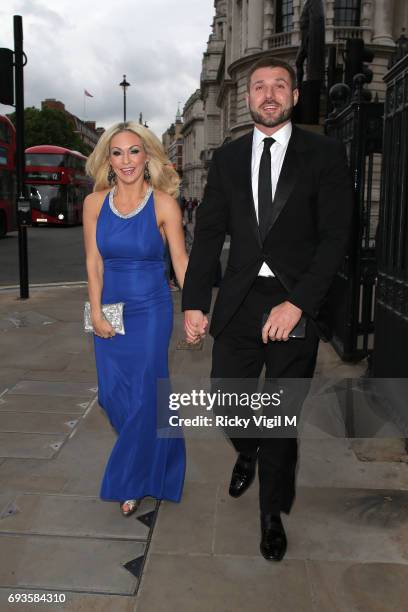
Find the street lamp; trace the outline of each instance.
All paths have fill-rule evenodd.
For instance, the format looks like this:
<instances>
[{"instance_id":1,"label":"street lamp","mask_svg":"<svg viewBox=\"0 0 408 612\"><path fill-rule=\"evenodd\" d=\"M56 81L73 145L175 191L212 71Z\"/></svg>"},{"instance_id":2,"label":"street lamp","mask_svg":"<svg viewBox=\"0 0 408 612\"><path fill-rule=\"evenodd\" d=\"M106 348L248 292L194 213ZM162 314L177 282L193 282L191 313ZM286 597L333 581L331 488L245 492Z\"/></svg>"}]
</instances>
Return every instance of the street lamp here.
<instances>
[{"instance_id":1,"label":"street lamp","mask_svg":"<svg viewBox=\"0 0 408 612\"><path fill-rule=\"evenodd\" d=\"M124 105L123 108L124 122L126 122L126 90L130 85L131 84L126 81L126 75L123 75L123 81L118 85L123 88L124 102L123 100Z\"/></svg>"}]
</instances>

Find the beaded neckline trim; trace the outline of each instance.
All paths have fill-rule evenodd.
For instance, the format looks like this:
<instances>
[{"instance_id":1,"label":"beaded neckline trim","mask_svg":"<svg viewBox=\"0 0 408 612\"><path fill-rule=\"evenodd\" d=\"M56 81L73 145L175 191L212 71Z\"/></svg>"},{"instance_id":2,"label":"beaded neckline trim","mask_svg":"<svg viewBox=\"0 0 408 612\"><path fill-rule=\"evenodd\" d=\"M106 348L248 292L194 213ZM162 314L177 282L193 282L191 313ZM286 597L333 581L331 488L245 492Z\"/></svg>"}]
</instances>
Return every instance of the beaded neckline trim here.
<instances>
[{"instance_id":1,"label":"beaded neckline trim","mask_svg":"<svg viewBox=\"0 0 408 612\"><path fill-rule=\"evenodd\" d=\"M127 219L132 217L136 215L141 212L146 205L153 190L151 186L147 190L144 198L140 204L133 210L126 214L123 214L118 211L113 201L115 188L109 192L109 205L113 213L119 217L123 219Z\"/></svg>"}]
</instances>

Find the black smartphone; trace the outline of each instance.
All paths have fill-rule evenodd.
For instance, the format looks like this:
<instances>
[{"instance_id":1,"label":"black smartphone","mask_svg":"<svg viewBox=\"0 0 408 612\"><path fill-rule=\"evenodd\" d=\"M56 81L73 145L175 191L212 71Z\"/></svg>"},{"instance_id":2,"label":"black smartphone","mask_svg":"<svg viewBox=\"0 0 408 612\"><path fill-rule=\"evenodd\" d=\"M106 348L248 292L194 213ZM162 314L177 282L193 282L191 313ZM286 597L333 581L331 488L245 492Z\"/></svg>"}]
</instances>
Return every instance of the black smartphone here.
<instances>
[{"instance_id":1,"label":"black smartphone","mask_svg":"<svg viewBox=\"0 0 408 612\"><path fill-rule=\"evenodd\" d=\"M307 320L305 315L302 315L297 325L293 328L289 334L289 338L305 339L306 335L306 324ZM261 330L266 322L268 318L270 313L264 313L262 317L262 321Z\"/></svg>"}]
</instances>

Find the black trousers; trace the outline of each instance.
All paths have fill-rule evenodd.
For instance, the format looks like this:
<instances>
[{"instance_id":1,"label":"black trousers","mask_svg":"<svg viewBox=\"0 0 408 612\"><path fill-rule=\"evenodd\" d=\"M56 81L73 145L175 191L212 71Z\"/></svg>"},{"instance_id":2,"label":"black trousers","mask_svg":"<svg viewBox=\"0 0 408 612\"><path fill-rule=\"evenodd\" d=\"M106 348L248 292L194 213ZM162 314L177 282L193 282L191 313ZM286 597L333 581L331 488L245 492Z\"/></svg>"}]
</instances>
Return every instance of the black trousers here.
<instances>
[{"instance_id":1,"label":"black trousers","mask_svg":"<svg viewBox=\"0 0 408 612\"><path fill-rule=\"evenodd\" d=\"M213 346L211 378L219 382L223 379L258 379L265 365L265 380L292 378L310 379L314 374L319 338L314 328L308 321L305 339L290 339L286 342L270 341L265 345L262 341L261 332L263 315L287 299L287 293L277 279L258 277L235 315L215 340ZM236 450L247 455L253 455L258 451L258 469L260 489L260 509L262 513L290 512L295 496L295 482L297 458L297 437L289 438L273 436L251 437L239 437L227 432ZM301 404L307 395L308 385L306 380L297 396L297 401Z\"/></svg>"}]
</instances>

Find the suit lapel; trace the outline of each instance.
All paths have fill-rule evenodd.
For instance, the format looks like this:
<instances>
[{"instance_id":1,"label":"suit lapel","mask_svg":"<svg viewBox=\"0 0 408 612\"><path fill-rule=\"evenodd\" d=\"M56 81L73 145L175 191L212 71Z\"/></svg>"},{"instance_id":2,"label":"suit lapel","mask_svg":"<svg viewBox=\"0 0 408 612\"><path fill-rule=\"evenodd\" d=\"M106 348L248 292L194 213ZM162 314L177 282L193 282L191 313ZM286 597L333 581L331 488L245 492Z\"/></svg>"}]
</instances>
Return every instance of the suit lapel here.
<instances>
[{"instance_id":1,"label":"suit lapel","mask_svg":"<svg viewBox=\"0 0 408 612\"><path fill-rule=\"evenodd\" d=\"M301 157L298 153L297 149L299 145L299 133L294 125L293 130L288 145L278 182L275 194L273 205L271 221L268 232L271 230L285 206L299 178L300 174Z\"/></svg>"},{"instance_id":2,"label":"suit lapel","mask_svg":"<svg viewBox=\"0 0 408 612\"><path fill-rule=\"evenodd\" d=\"M293 124L292 132L279 178L274 200L271 222L268 232L271 230L285 206L300 176L302 157L299 153L304 149L302 135L302 131ZM260 247L262 247L262 242L259 229L252 189L252 174L251 170L253 130L242 138L240 152L237 151L238 155L237 166L239 170L237 177L240 188L240 192L249 205L250 227Z\"/></svg>"}]
</instances>

